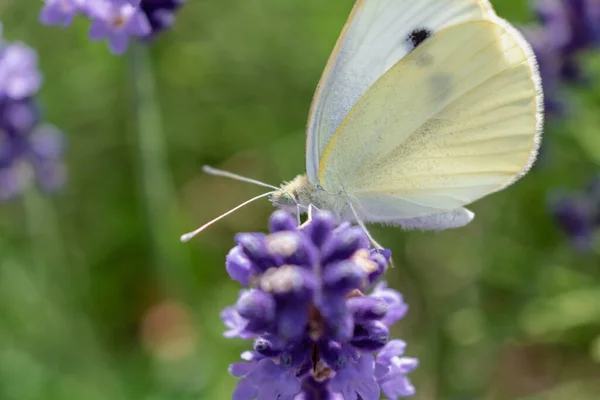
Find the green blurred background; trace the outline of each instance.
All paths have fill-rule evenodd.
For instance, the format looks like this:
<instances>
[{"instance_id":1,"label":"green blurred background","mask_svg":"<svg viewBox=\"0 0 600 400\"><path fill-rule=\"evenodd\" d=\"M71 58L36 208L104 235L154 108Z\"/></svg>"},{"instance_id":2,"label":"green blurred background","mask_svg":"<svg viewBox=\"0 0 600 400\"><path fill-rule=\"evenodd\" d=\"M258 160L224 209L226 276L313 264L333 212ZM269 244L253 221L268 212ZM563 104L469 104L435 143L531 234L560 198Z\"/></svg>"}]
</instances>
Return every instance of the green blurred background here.
<instances>
[{"instance_id":1,"label":"green blurred background","mask_svg":"<svg viewBox=\"0 0 600 400\"><path fill-rule=\"evenodd\" d=\"M235 302L239 286L225 274L224 259L237 231L263 231L272 208L267 200L253 204L220 222L186 245L178 237L263 190L252 185L201 175L201 165L209 164L275 184L304 172L304 127L313 91L338 34L352 6L353 0L191 0L180 10L175 27L147 50L136 46L125 56L111 56L104 44L87 41L88 22L80 18L68 29L43 27L37 22L40 0L0 0L0 16L7 40L22 40L38 50L45 82L40 95L47 119L68 133L69 184L64 192L50 199L30 191L24 198L0 205L0 400L59 399L228 399L235 381L226 370L251 343L223 338L219 310ZM580 189L597 170L600 160L599 87L568 93L578 105L569 119L547 124L544 157L534 170L514 186L472 205L477 217L467 228L437 233L403 232L399 229L374 227L371 233L394 252L396 267L386 274L391 286L403 292L411 310L393 333L409 343L407 354L422 360L412 377L419 399L469 400L474 399L582 400L600 398L600 250L585 255L575 251L547 213L547 195L557 188ZM525 0L494 1L498 13L518 25L533 20ZM583 60L590 70L600 72L600 58Z\"/></svg>"}]
</instances>

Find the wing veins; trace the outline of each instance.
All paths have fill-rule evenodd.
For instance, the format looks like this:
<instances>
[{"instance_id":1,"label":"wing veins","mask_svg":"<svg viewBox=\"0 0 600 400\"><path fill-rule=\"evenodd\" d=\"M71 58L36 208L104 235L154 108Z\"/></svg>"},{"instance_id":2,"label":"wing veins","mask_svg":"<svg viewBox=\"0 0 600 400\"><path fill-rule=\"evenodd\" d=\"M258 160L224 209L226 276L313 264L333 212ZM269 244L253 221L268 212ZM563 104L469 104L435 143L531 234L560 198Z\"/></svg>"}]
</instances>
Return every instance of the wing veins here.
<instances>
[{"instance_id":1,"label":"wing veins","mask_svg":"<svg viewBox=\"0 0 600 400\"><path fill-rule=\"evenodd\" d=\"M453 102L462 97L494 78L505 72L522 65L520 62L518 65L512 66L488 77L477 85L455 97L453 101L448 103L442 108L434 114L430 116L429 120L424 120L411 134L407 136L405 142L415 133L419 131L428 121L434 118L447 109ZM436 94L436 95L429 99L429 103L447 93L460 82L457 80L445 90ZM495 41L489 43L472 55L470 59L464 62L462 66L468 64L471 59L489 47L498 43ZM370 143L368 148L370 149L376 141L380 140L384 132L382 130L376 137L376 139ZM393 125L396 125L400 119L404 117L404 115L398 115L393 121ZM468 75L464 75L461 80L468 79ZM389 70L391 70L403 60L401 60ZM343 124L343 120L338 128L339 129ZM365 156L361 157L361 162L363 161ZM505 50L502 54L506 54ZM466 43L472 39L470 38ZM527 60L523 61L527 63ZM356 107L356 103L354 107Z\"/></svg>"}]
</instances>

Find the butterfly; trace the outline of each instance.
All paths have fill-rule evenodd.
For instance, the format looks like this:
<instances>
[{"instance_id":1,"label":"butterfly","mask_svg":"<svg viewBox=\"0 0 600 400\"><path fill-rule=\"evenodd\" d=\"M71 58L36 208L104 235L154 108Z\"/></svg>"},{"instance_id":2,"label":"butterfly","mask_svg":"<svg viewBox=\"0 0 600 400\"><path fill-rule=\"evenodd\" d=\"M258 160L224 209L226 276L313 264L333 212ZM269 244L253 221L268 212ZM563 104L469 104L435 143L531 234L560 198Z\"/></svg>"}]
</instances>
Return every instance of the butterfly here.
<instances>
[{"instance_id":1,"label":"butterfly","mask_svg":"<svg viewBox=\"0 0 600 400\"><path fill-rule=\"evenodd\" d=\"M181 239L188 240L213 222L256 199L269 196L275 206L298 214L311 207L330 211L341 221L364 223L378 223L401 226L407 229L439 230L464 226L474 218L474 214L464 206L512 184L527 172L535 160L541 137L543 118L543 96L536 59L530 46L516 29L497 15L488 0L357 0L330 57L317 88L309 113L306 138L306 173L279 188L206 166L206 172L260 184L274 190L243 203Z\"/></svg>"}]
</instances>

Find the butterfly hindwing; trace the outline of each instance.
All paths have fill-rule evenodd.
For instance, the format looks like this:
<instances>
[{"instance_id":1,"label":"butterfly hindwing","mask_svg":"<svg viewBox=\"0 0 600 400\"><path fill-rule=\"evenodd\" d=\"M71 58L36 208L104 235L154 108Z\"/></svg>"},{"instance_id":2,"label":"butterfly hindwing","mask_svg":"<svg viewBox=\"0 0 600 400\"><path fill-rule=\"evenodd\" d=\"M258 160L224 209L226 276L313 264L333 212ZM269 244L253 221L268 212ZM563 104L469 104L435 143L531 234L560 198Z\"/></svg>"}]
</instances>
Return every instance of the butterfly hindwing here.
<instances>
[{"instance_id":1,"label":"butterfly hindwing","mask_svg":"<svg viewBox=\"0 0 600 400\"><path fill-rule=\"evenodd\" d=\"M398 225L407 230L419 229L420 230L442 230L463 227L472 221L474 217L474 213L467 209L462 207L450 211L432 214L420 217L397 219L392 219L385 221L386 224L393 225Z\"/></svg>"}]
</instances>

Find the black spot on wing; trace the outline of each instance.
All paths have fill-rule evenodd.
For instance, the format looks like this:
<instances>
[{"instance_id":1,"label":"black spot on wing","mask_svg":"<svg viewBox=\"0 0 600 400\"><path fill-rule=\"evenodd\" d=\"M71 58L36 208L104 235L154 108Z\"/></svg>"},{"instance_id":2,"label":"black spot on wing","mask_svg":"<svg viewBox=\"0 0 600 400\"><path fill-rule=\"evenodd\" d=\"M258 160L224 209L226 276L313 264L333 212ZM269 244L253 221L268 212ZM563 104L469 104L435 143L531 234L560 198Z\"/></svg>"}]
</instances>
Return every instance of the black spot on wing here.
<instances>
[{"instance_id":1,"label":"black spot on wing","mask_svg":"<svg viewBox=\"0 0 600 400\"><path fill-rule=\"evenodd\" d=\"M432 35L433 32L431 30L424 28L418 28L409 33L406 39L406 42L409 47L409 51L412 51Z\"/></svg>"}]
</instances>

